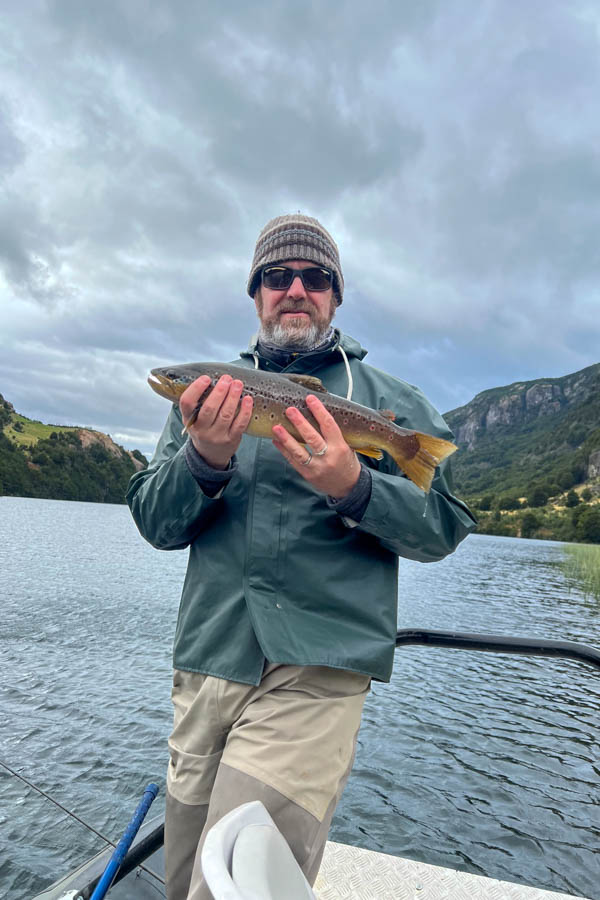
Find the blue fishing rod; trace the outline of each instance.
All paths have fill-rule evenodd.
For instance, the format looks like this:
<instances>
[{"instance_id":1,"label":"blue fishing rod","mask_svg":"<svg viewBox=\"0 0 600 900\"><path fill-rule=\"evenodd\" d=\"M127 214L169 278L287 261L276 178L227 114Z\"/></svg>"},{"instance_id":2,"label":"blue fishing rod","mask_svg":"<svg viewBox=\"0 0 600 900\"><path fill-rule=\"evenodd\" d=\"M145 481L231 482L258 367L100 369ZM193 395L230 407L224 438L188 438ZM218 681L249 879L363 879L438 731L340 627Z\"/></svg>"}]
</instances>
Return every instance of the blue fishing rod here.
<instances>
[{"instance_id":1,"label":"blue fishing rod","mask_svg":"<svg viewBox=\"0 0 600 900\"><path fill-rule=\"evenodd\" d=\"M110 859L91 896L90 900L103 900L117 874L120 867L150 807L159 792L158 784L150 783L146 788L143 796L130 822L112 854Z\"/></svg>"}]
</instances>

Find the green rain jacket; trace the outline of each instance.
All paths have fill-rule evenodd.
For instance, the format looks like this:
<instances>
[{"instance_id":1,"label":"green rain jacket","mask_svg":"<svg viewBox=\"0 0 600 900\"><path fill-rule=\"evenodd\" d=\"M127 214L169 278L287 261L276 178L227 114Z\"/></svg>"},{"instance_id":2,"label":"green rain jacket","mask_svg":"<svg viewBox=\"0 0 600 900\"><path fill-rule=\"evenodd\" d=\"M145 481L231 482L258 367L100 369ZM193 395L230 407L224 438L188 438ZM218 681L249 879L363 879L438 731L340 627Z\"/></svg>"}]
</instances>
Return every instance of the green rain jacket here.
<instances>
[{"instance_id":1,"label":"green rain jacket","mask_svg":"<svg viewBox=\"0 0 600 900\"><path fill-rule=\"evenodd\" d=\"M184 457L181 414L174 405L148 468L132 476L126 497L141 535L156 548L166 550L190 549L174 644L174 667L255 685L259 683L265 663L329 666L362 672L382 681L389 681L393 665L397 620L398 556L429 563L449 555L476 525L467 507L453 495L448 461L439 467L428 496L402 475L387 453L381 461L367 459L372 475L372 492L364 517L355 527L327 505L326 497L298 475L269 440L244 436L236 455L238 467L218 500L205 495L190 472ZM345 350L353 383L352 400L375 409L392 409L398 425L452 439L448 426L418 389L361 362L367 352L352 338L338 334L337 345L321 353L300 356L284 369L261 358L261 369L317 375L329 391L346 397L349 377L339 345ZM256 347L252 345L236 364L254 368Z\"/></svg>"}]
</instances>

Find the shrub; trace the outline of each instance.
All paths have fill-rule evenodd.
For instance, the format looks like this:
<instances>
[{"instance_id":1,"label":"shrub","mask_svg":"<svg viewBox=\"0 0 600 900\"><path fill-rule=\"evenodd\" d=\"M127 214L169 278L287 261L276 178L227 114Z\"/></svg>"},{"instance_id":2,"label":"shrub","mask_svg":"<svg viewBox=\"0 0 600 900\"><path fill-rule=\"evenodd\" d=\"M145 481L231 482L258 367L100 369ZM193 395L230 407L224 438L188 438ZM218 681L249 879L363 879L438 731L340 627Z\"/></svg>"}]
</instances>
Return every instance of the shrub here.
<instances>
[{"instance_id":1,"label":"shrub","mask_svg":"<svg viewBox=\"0 0 600 900\"><path fill-rule=\"evenodd\" d=\"M505 495L500 497L498 503L498 509L503 510L515 510L520 508L520 502L518 498L512 495Z\"/></svg>"},{"instance_id":2,"label":"shrub","mask_svg":"<svg viewBox=\"0 0 600 900\"><path fill-rule=\"evenodd\" d=\"M571 489L567 494L565 504L568 508L572 508L577 506L580 502L579 496L575 490Z\"/></svg>"},{"instance_id":3,"label":"shrub","mask_svg":"<svg viewBox=\"0 0 600 900\"><path fill-rule=\"evenodd\" d=\"M539 517L533 511L528 511L523 516L521 526L521 537L526 538L531 538L541 524Z\"/></svg>"},{"instance_id":4,"label":"shrub","mask_svg":"<svg viewBox=\"0 0 600 900\"><path fill-rule=\"evenodd\" d=\"M132 456L136 459L141 462L147 467L148 465L148 461L146 457L142 454L140 450L136 449L135 448L132 452Z\"/></svg>"},{"instance_id":5,"label":"shrub","mask_svg":"<svg viewBox=\"0 0 600 900\"><path fill-rule=\"evenodd\" d=\"M589 487L587 487L582 491L581 495L581 499L584 501L589 502L592 498L593 496L592 492Z\"/></svg>"},{"instance_id":6,"label":"shrub","mask_svg":"<svg viewBox=\"0 0 600 900\"><path fill-rule=\"evenodd\" d=\"M596 507L585 507L580 515L576 524L576 536L578 541L593 543L600 543L600 508Z\"/></svg>"},{"instance_id":7,"label":"shrub","mask_svg":"<svg viewBox=\"0 0 600 900\"><path fill-rule=\"evenodd\" d=\"M579 446L585 439L587 435L586 429L583 425L575 424L570 427L567 438L568 443L572 446L575 447Z\"/></svg>"},{"instance_id":8,"label":"shrub","mask_svg":"<svg viewBox=\"0 0 600 900\"><path fill-rule=\"evenodd\" d=\"M557 474L556 478L559 486L561 490L569 490L575 483L575 479L573 473L570 469L561 469Z\"/></svg>"},{"instance_id":9,"label":"shrub","mask_svg":"<svg viewBox=\"0 0 600 900\"><path fill-rule=\"evenodd\" d=\"M528 496L528 503L530 507L536 508L540 508L546 505L549 496L544 487L538 485L532 489Z\"/></svg>"},{"instance_id":10,"label":"shrub","mask_svg":"<svg viewBox=\"0 0 600 900\"><path fill-rule=\"evenodd\" d=\"M41 466L49 464L51 462L50 458L46 452L38 450L33 450L30 457L32 462L37 465Z\"/></svg>"}]
</instances>

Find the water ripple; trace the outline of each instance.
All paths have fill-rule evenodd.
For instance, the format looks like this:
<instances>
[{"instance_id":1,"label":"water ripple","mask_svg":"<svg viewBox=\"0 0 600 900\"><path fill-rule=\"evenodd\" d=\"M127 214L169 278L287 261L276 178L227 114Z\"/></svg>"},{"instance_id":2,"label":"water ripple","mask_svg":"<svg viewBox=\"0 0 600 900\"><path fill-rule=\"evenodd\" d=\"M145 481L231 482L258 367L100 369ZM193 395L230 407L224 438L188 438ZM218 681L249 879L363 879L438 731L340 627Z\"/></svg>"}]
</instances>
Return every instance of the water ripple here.
<instances>
[{"instance_id":1,"label":"water ripple","mask_svg":"<svg viewBox=\"0 0 600 900\"><path fill-rule=\"evenodd\" d=\"M600 899L596 867L600 845L600 678L590 668L572 661L534 659L420 647L404 647L398 652L391 685L375 684L366 704L354 771L333 822L332 839L499 878ZM0 545L0 563L5 589L0 660L5 677L0 686L0 757L105 834L118 839L149 779L163 785L171 711L169 702L171 645L187 554L155 552L140 539L125 507L0 497L0 533L11 536ZM562 550L556 543L474 536L442 563L424 566L401 560L399 615L400 626L495 632L599 643L599 608L567 585L558 564ZM0 879L8 900L24 900L103 847L100 840L0 769ZM159 812L164 801L164 791L153 808Z\"/></svg>"}]
</instances>

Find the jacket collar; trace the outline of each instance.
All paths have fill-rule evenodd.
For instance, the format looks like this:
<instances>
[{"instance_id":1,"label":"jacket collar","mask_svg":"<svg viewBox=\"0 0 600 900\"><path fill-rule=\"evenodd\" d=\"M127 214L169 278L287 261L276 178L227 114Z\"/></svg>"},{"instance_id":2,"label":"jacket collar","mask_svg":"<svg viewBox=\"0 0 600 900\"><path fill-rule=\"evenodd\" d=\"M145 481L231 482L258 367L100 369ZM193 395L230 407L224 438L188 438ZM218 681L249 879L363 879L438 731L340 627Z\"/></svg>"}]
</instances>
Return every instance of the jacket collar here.
<instances>
[{"instance_id":1,"label":"jacket collar","mask_svg":"<svg viewBox=\"0 0 600 900\"><path fill-rule=\"evenodd\" d=\"M340 346L345 352L347 357L362 360L366 356L368 351L362 347L358 341L334 328L335 340L332 346L320 351L313 351L295 354L289 364L283 368L269 362L268 368L281 371L295 371L304 372L309 368L313 370L324 362L337 362L340 355ZM241 358L250 359L258 359L260 364L265 362L258 352L258 335L254 334L251 339L247 350L240 353Z\"/></svg>"}]
</instances>

